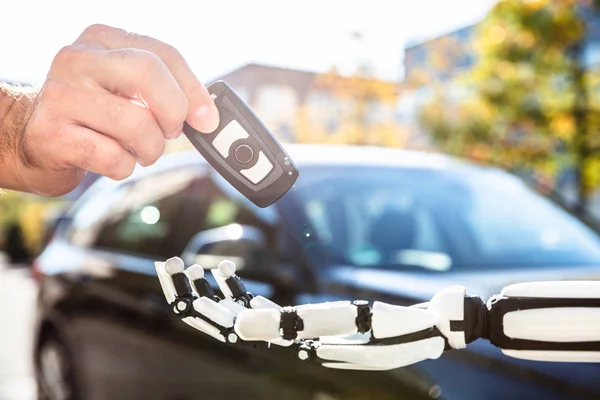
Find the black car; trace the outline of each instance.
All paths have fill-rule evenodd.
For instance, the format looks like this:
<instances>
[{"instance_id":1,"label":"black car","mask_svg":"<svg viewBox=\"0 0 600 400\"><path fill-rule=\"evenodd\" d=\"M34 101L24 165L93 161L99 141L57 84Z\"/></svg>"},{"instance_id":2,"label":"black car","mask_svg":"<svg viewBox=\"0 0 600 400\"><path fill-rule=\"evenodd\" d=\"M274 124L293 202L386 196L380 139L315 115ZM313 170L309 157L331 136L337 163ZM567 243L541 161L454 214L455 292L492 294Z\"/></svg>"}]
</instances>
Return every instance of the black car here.
<instances>
[{"instance_id":1,"label":"black car","mask_svg":"<svg viewBox=\"0 0 600 400\"><path fill-rule=\"evenodd\" d=\"M48 245L32 268L40 284L35 351L36 370L41 398L60 399L375 399L567 399L600 398L600 364L532 362L510 358L484 340L475 341L467 350L446 352L441 358L386 372L332 370L284 356L275 349L264 351L220 343L181 322L170 312L156 276L154 261L180 256L209 270L225 258L235 261L249 291L284 305L355 299L377 300L405 306L428 300L440 289L457 283L486 299L511 283L539 280L600 279L600 236L514 176L495 169L472 165L446 156L379 148L291 145L287 149L301 171L295 186L277 203L265 209L255 207L215 173L197 153L179 153L166 157L154 166L138 170L132 177L120 183L101 178L78 200L57 226Z\"/></svg>"}]
</instances>

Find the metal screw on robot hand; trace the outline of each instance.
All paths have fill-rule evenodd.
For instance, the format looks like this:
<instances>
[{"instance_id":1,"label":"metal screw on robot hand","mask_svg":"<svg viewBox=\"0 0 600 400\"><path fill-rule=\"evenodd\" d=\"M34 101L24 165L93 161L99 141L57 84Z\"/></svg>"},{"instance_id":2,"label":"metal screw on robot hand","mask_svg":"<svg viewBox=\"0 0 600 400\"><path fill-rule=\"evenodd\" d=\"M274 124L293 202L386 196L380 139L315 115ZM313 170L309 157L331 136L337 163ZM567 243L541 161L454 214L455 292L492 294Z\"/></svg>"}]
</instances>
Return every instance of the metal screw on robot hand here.
<instances>
[{"instance_id":1,"label":"metal screw on robot hand","mask_svg":"<svg viewBox=\"0 0 600 400\"><path fill-rule=\"evenodd\" d=\"M187 306L184 301L179 301L177 304L177 310L181 312L183 312L187 307Z\"/></svg>"},{"instance_id":2,"label":"metal screw on robot hand","mask_svg":"<svg viewBox=\"0 0 600 400\"><path fill-rule=\"evenodd\" d=\"M181 299L177 299L173 305L173 312L177 315L185 315L189 312L191 304L191 303L190 299L186 298L179 298Z\"/></svg>"},{"instance_id":3,"label":"metal screw on robot hand","mask_svg":"<svg viewBox=\"0 0 600 400\"><path fill-rule=\"evenodd\" d=\"M248 293L245 293L236 299L236 302L244 307L249 307L250 305L250 301L252 300L253 296L251 293L247 292Z\"/></svg>"},{"instance_id":4,"label":"metal screw on robot hand","mask_svg":"<svg viewBox=\"0 0 600 400\"><path fill-rule=\"evenodd\" d=\"M238 339L238 335L232 332L227 335L227 341L232 344L237 343L239 338Z\"/></svg>"},{"instance_id":5,"label":"metal screw on robot hand","mask_svg":"<svg viewBox=\"0 0 600 400\"><path fill-rule=\"evenodd\" d=\"M313 341L309 340L308 340L304 342L299 346L299 351L297 352L297 356L301 361L305 361L310 359L311 358L311 354L313 353L315 349L315 345Z\"/></svg>"},{"instance_id":6,"label":"metal screw on robot hand","mask_svg":"<svg viewBox=\"0 0 600 400\"><path fill-rule=\"evenodd\" d=\"M239 337L238 336L233 329L234 328L230 328L223 333L225 338L228 343L233 344L237 343L239 341Z\"/></svg>"}]
</instances>

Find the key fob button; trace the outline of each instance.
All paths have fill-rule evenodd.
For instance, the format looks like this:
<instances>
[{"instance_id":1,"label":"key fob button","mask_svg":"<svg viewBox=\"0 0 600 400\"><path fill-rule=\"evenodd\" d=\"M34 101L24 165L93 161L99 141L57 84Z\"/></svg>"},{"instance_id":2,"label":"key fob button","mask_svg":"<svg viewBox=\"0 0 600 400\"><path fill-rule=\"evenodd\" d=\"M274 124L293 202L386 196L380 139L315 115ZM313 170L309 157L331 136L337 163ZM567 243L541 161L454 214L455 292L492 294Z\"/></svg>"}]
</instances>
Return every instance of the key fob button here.
<instances>
[{"instance_id":1,"label":"key fob button","mask_svg":"<svg viewBox=\"0 0 600 400\"><path fill-rule=\"evenodd\" d=\"M243 144L238 146L235 150L234 154L235 158L238 162L242 164L246 164L252 161L254 154L254 153L251 147L247 145Z\"/></svg>"},{"instance_id":2,"label":"key fob button","mask_svg":"<svg viewBox=\"0 0 600 400\"><path fill-rule=\"evenodd\" d=\"M232 120L228 125L224 127L214 139L212 143L216 150L221 154L223 158L227 158L229 155L230 149L234 142L240 139L245 139L249 137L249 135L246 131L236 120Z\"/></svg>"},{"instance_id":3,"label":"key fob button","mask_svg":"<svg viewBox=\"0 0 600 400\"><path fill-rule=\"evenodd\" d=\"M240 172L253 183L257 184L266 177L273 168L273 165L262 151L260 151L256 164L252 167L248 169L242 170Z\"/></svg>"}]
</instances>

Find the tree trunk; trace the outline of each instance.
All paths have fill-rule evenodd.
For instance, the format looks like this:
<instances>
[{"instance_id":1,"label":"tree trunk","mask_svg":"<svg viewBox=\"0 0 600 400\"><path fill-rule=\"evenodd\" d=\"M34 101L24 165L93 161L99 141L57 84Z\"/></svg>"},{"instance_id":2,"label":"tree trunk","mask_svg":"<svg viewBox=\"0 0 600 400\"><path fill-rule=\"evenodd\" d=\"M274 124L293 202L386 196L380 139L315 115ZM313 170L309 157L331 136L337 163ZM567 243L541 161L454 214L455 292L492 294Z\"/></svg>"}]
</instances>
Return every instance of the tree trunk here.
<instances>
[{"instance_id":1,"label":"tree trunk","mask_svg":"<svg viewBox=\"0 0 600 400\"><path fill-rule=\"evenodd\" d=\"M589 106L588 101L588 96L585 78L585 67L582 62L583 44L583 39L573 46L572 57L572 66L571 71L573 86L575 97L573 107L573 113L576 131L574 138L574 143L575 163L578 195L577 214L582 217L586 215L588 208L588 199L590 192L585 176L585 171L589 157L588 140L587 111Z\"/></svg>"}]
</instances>

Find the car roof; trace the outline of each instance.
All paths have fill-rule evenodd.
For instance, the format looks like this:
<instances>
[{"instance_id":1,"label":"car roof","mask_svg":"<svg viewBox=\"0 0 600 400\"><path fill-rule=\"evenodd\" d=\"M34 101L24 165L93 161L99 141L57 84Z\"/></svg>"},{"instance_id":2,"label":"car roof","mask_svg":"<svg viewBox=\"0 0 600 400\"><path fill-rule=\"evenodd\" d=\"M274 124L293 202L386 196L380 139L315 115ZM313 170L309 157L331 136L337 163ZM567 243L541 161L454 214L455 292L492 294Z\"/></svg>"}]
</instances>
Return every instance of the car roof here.
<instances>
[{"instance_id":1,"label":"car roof","mask_svg":"<svg viewBox=\"0 0 600 400\"><path fill-rule=\"evenodd\" d=\"M451 174L461 172L461 176L468 176L475 179L482 174L488 174L499 175L505 178L512 176L499 169L476 164L454 157L438 153L371 146L336 145L318 144L286 144L283 147L300 170L305 167L315 166L324 167L353 167L357 166L436 170ZM145 177L175 169L189 167L209 167L208 163L195 149L166 153L154 165L147 167L136 166L133 174L128 178L122 181L116 182L104 177L95 181L87 191L90 194L108 187L117 187ZM180 140L186 140L183 136Z\"/></svg>"},{"instance_id":2,"label":"car roof","mask_svg":"<svg viewBox=\"0 0 600 400\"><path fill-rule=\"evenodd\" d=\"M307 166L382 166L410 168L441 169L454 171L461 170L480 170L489 168L471 163L451 156L430 152L370 146L334 145L308 144L284 144L283 146L291 158L298 167ZM145 168L138 167L133 175L139 177L148 173L154 173L179 167L208 165L204 158L195 150L184 150L164 155L154 166Z\"/></svg>"}]
</instances>

